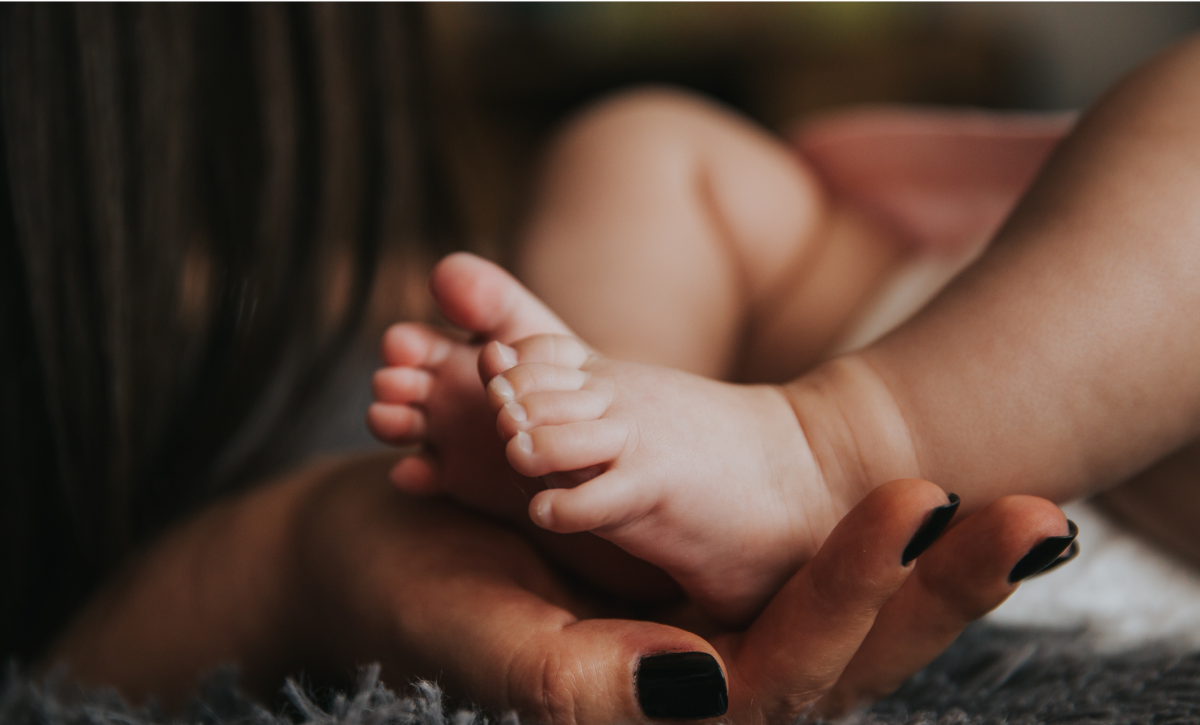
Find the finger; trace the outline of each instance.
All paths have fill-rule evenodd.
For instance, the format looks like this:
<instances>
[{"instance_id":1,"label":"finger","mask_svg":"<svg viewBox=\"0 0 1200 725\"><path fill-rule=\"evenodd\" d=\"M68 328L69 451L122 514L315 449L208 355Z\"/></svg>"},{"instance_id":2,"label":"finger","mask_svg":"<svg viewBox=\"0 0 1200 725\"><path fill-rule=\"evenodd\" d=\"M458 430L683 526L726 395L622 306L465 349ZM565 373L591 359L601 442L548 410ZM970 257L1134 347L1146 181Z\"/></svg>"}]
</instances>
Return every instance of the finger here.
<instances>
[{"instance_id":1,"label":"finger","mask_svg":"<svg viewBox=\"0 0 1200 725\"><path fill-rule=\"evenodd\" d=\"M691 719L723 715L727 701L724 675L717 652L699 636L662 624L623 620L579 619L562 604L569 599L526 541L475 520L470 528L450 532L444 525L436 534L453 541L453 547L436 547L437 536L421 540L428 552L414 559L411 550L373 551L378 571L391 577L397 590L395 609L397 651L420 654L403 663L384 655L385 675L396 684L418 676L437 679L451 692L466 695L481 705L500 711L515 709L524 721L578 725L647 722L652 718ZM430 507L418 526L437 526L437 508Z\"/></svg>"},{"instance_id":2,"label":"finger","mask_svg":"<svg viewBox=\"0 0 1200 725\"><path fill-rule=\"evenodd\" d=\"M822 715L836 716L864 702L893 692L911 675L923 668L952 643L965 626L1000 605L1020 583L1007 581L1016 566L1044 541L1051 538L1050 547L1062 543L1058 551L1049 551L1049 561L1072 543L1055 540L1068 532L1068 522L1059 508L1048 500L1027 496L1009 496L995 502L956 525L919 558L914 573L880 611L873 628L835 686L818 707Z\"/></svg>"},{"instance_id":3,"label":"finger","mask_svg":"<svg viewBox=\"0 0 1200 725\"><path fill-rule=\"evenodd\" d=\"M869 632L881 607L900 587L914 567L902 563L904 551L918 533L932 510L948 503L946 493L928 481L905 479L881 485L857 505L835 528L815 557L793 576L744 635L721 640L717 650L725 653L730 675L731 714L737 722L790 722L832 687Z\"/></svg>"}]
</instances>

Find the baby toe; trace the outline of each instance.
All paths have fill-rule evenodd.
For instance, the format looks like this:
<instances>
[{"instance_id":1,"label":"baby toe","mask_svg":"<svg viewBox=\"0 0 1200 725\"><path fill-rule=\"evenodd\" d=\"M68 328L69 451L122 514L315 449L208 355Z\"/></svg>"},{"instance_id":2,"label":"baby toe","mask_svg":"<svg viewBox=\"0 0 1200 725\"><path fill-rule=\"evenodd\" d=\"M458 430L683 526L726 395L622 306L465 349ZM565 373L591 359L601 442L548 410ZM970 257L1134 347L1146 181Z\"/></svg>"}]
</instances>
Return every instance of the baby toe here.
<instances>
[{"instance_id":1,"label":"baby toe","mask_svg":"<svg viewBox=\"0 0 1200 725\"><path fill-rule=\"evenodd\" d=\"M559 334L542 334L525 338L512 344L520 363L540 362L579 369L592 355L592 350L576 337Z\"/></svg>"},{"instance_id":2,"label":"baby toe","mask_svg":"<svg viewBox=\"0 0 1200 725\"><path fill-rule=\"evenodd\" d=\"M506 455L512 467L527 477L536 477L558 472L571 471L601 464L614 460L622 451L628 436L626 425L607 419L539 427L527 432L519 432L511 438L506 446Z\"/></svg>"},{"instance_id":3,"label":"baby toe","mask_svg":"<svg viewBox=\"0 0 1200 725\"><path fill-rule=\"evenodd\" d=\"M423 440L428 432L424 413L410 406L381 403L374 403L369 406L367 413L367 426L375 437L386 443L397 444Z\"/></svg>"},{"instance_id":4,"label":"baby toe","mask_svg":"<svg viewBox=\"0 0 1200 725\"><path fill-rule=\"evenodd\" d=\"M455 253L441 260L431 272L430 289L439 307L449 320L466 330L483 334L488 338L508 342L541 333L569 333L569 328L535 296L506 271L489 261L468 253Z\"/></svg>"},{"instance_id":5,"label":"baby toe","mask_svg":"<svg viewBox=\"0 0 1200 725\"><path fill-rule=\"evenodd\" d=\"M482 379L487 380L512 368L519 363L543 363L578 369L591 357L592 351L578 339L569 335L543 334L529 337L516 342L509 346L495 341L488 344L481 353L479 366Z\"/></svg>"},{"instance_id":6,"label":"baby toe","mask_svg":"<svg viewBox=\"0 0 1200 725\"><path fill-rule=\"evenodd\" d=\"M588 390L535 392L508 403L501 408L497 420L497 429L503 440L507 440L521 431L527 431L536 427L594 420L600 418L607 410L610 401L599 393Z\"/></svg>"},{"instance_id":7,"label":"baby toe","mask_svg":"<svg viewBox=\"0 0 1200 725\"><path fill-rule=\"evenodd\" d=\"M490 380L518 364L517 352L511 347L496 341L491 341L481 350L478 362L479 375L482 380Z\"/></svg>"},{"instance_id":8,"label":"baby toe","mask_svg":"<svg viewBox=\"0 0 1200 725\"><path fill-rule=\"evenodd\" d=\"M577 487L566 489L551 489L541 492L530 501L529 514L535 525L559 533L576 533L584 531L607 530L626 525L640 518L652 510L655 503L651 488L638 484L636 480L620 471L612 470Z\"/></svg>"},{"instance_id":9,"label":"baby toe","mask_svg":"<svg viewBox=\"0 0 1200 725\"><path fill-rule=\"evenodd\" d=\"M431 495L441 492L438 484L437 463L422 453L403 457L389 472L389 481L400 490L413 495Z\"/></svg>"},{"instance_id":10,"label":"baby toe","mask_svg":"<svg viewBox=\"0 0 1200 725\"><path fill-rule=\"evenodd\" d=\"M381 355L388 366L431 367L440 364L449 354L452 348L451 341L436 331L424 325L413 323L399 323L390 327L384 334L381 346Z\"/></svg>"},{"instance_id":11,"label":"baby toe","mask_svg":"<svg viewBox=\"0 0 1200 725\"><path fill-rule=\"evenodd\" d=\"M487 388L489 402L497 412L506 404L516 399L536 392L553 391L579 390L588 379L588 374L577 369L542 363L528 363L518 365L490 379Z\"/></svg>"},{"instance_id":12,"label":"baby toe","mask_svg":"<svg viewBox=\"0 0 1200 725\"><path fill-rule=\"evenodd\" d=\"M408 367L390 367L378 370L373 376L372 381L373 392L376 400L383 403L398 404L420 403L426 400L433 385L433 376L425 369Z\"/></svg>"}]
</instances>

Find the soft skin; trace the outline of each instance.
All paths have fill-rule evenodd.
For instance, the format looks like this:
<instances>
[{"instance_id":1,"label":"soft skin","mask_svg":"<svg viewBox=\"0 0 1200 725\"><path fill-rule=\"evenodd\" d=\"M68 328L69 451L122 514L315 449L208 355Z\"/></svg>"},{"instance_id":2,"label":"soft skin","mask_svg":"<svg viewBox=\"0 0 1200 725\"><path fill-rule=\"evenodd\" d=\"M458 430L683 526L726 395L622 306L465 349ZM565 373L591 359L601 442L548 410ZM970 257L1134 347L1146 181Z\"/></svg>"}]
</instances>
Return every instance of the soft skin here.
<instances>
[{"instance_id":1,"label":"soft skin","mask_svg":"<svg viewBox=\"0 0 1200 725\"><path fill-rule=\"evenodd\" d=\"M1049 501L1026 497L1007 497L955 526L912 565L900 566L900 553L931 508L946 502L945 495L929 482L910 480L888 484L862 502L835 531L819 554L789 581L756 622L742 632L709 631L706 638L663 623L592 617L601 609L557 578L540 555L520 537L444 502L406 497L385 481L394 456L378 455L320 463L213 507L173 531L135 560L90 604L44 658L46 664L64 661L83 682L116 686L135 701L154 695L171 704L181 703L202 675L223 662L239 662L245 685L267 695L289 671L347 674L359 663L382 661L386 681L399 688L414 677L435 678L455 693L499 710L514 708L533 721L556 723L643 722L632 681L639 657L667 650L714 653L725 669L733 723L783 722L793 713L813 707L833 712L891 689L947 646L966 623L995 607L1016 588L1005 580L1014 563L1043 538L1066 532L1065 518ZM671 621L690 619L677 611Z\"/></svg>"}]
</instances>

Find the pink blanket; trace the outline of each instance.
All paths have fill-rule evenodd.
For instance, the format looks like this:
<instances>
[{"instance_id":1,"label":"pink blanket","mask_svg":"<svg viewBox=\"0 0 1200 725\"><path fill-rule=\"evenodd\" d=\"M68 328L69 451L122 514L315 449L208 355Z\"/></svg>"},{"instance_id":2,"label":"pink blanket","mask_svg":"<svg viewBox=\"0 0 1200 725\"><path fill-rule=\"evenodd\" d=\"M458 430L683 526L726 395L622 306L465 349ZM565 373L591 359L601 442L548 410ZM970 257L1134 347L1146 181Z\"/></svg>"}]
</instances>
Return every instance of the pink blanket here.
<instances>
[{"instance_id":1,"label":"pink blanket","mask_svg":"<svg viewBox=\"0 0 1200 725\"><path fill-rule=\"evenodd\" d=\"M797 149L823 179L832 195L857 206L881 223L898 231L915 249L928 253L956 257L991 238L1059 141L1074 124L1075 114L1019 114L982 111L883 106L859 108L831 113L800 123L790 135Z\"/></svg>"}]
</instances>

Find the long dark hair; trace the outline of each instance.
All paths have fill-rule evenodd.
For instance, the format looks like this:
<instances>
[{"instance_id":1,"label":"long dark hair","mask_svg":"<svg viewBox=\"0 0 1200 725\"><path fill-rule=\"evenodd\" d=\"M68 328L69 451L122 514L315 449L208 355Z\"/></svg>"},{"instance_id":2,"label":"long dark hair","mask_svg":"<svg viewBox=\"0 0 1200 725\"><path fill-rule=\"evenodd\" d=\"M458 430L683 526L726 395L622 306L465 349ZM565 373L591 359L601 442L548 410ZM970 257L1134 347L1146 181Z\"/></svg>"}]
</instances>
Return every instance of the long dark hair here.
<instances>
[{"instance_id":1,"label":"long dark hair","mask_svg":"<svg viewBox=\"0 0 1200 725\"><path fill-rule=\"evenodd\" d=\"M418 16L405 6L81 5L35 4L0 7L0 480L0 653L33 656L125 554L199 503L261 475L312 391L317 389L353 335L368 299L375 262L383 246L446 236L447 205L437 189Z\"/></svg>"}]
</instances>

